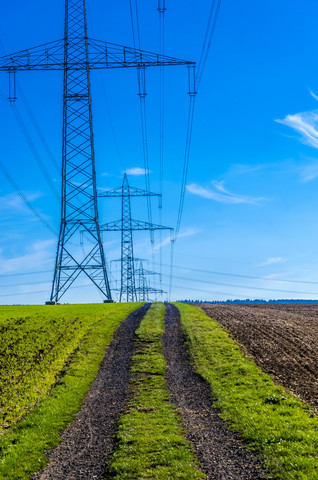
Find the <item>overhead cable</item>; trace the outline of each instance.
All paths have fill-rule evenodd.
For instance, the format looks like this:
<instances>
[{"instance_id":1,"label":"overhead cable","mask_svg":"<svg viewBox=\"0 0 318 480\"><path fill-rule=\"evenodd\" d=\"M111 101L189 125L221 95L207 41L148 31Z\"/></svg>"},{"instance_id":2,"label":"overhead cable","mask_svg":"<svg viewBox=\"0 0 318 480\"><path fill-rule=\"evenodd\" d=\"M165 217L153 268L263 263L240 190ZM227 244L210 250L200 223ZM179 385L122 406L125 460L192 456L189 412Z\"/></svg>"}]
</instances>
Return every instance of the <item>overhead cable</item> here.
<instances>
[{"instance_id":1,"label":"overhead cable","mask_svg":"<svg viewBox=\"0 0 318 480\"><path fill-rule=\"evenodd\" d=\"M196 95L201 82L211 44L213 38L221 3L221 0L212 0L211 7L204 39L197 70L196 72L194 67L188 67L189 81L189 103L187 127L186 141L184 159L182 178L176 226L173 242L177 240L180 228L183 213L185 192L189 165L191 141L192 137L193 122L195 102ZM173 264L171 267L173 271Z\"/></svg>"},{"instance_id":2,"label":"overhead cable","mask_svg":"<svg viewBox=\"0 0 318 480\"><path fill-rule=\"evenodd\" d=\"M198 90L205 69L206 63L214 34L217 21L220 9L221 4L221 0L213 0L211 6L206 30L202 48L200 57L197 68L196 77L196 85Z\"/></svg>"},{"instance_id":3,"label":"overhead cable","mask_svg":"<svg viewBox=\"0 0 318 480\"><path fill-rule=\"evenodd\" d=\"M28 199L27 199L25 195L20 189L9 173L1 162L0 163L0 169L9 181L16 192L20 197L23 201L27 207L33 214L36 217L41 221L43 225L55 235L58 236L58 234L54 228L50 225L40 213L39 211L35 209Z\"/></svg>"},{"instance_id":4,"label":"overhead cable","mask_svg":"<svg viewBox=\"0 0 318 480\"><path fill-rule=\"evenodd\" d=\"M52 269L50 270L45 270L30 272L15 273L7 274L0 274L0 278L5 277L13 277L17 276L32 275L46 273L48 273L52 271Z\"/></svg>"},{"instance_id":5,"label":"overhead cable","mask_svg":"<svg viewBox=\"0 0 318 480\"><path fill-rule=\"evenodd\" d=\"M272 278L261 277L249 275L233 273L221 272L203 269L191 268L189 267L175 266L175 268L183 270L195 271L195 272L211 274L216 275L228 276L233 277L250 279L257 280L273 282L286 283L307 284L318 285L318 282L310 281L295 280L291 280ZM171 265L165 264L162 266L168 267Z\"/></svg>"},{"instance_id":6,"label":"overhead cable","mask_svg":"<svg viewBox=\"0 0 318 480\"><path fill-rule=\"evenodd\" d=\"M193 120L195 100L202 78L205 69L206 63L214 34L222 0L212 0L212 2L202 48L197 68L193 67L188 67L189 77L189 103L187 129L182 180L181 186L177 220L175 231L175 235L174 242L178 238L183 211L185 191L189 164L191 141L192 136Z\"/></svg>"},{"instance_id":7,"label":"overhead cable","mask_svg":"<svg viewBox=\"0 0 318 480\"><path fill-rule=\"evenodd\" d=\"M145 67L137 67L138 94L140 101L141 128L142 134L142 142L144 165L146 190L150 191L150 174L149 163L148 140L147 125L146 104L145 100L147 95L146 90ZM141 48L138 7L137 0L134 0L135 9L133 9L132 0L129 0L130 4L130 13L132 30L134 47L136 49L138 45L139 51ZM152 223L152 215L151 198L147 196L148 223ZM150 239L152 244L154 244L154 235L153 231L150 231Z\"/></svg>"},{"instance_id":8,"label":"overhead cable","mask_svg":"<svg viewBox=\"0 0 318 480\"><path fill-rule=\"evenodd\" d=\"M164 66L161 64L160 69L159 101L159 123L160 127L159 136L159 192L161 196L159 203L159 224L162 224L162 209L163 205L162 200L163 196L164 156ZM166 12L165 4L165 0L158 0L159 24L159 52L162 57L165 52L165 10ZM162 290L162 250L161 248L159 253L160 259L160 290ZM160 245L162 242L162 229L159 233Z\"/></svg>"},{"instance_id":9,"label":"overhead cable","mask_svg":"<svg viewBox=\"0 0 318 480\"><path fill-rule=\"evenodd\" d=\"M293 291L281 289L272 289L268 288L251 286L243 285L230 284L217 282L212 282L208 280L197 279L191 278L187 278L183 276L178 276L174 275L173 279L189 282L192 282L196 284L200 284L200 283L208 285L213 285L229 287L240 288L240 289L244 288L248 290L264 291L269 292L276 292L287 293L291 295L297 294L306 295L318 295L318 292ZM44 283L42 282L29 282L29 283L9 285L8 286L20 287L38 284ZM171 300L171 293L169 290L169 301ZM179 285L180 288L188 288L181 285ZM195 290L196 289L190 286L189 289ZM170 277L170 275L168 274L163 276ZM170 290L170 282L169 284L169 288Z\"/></svg>"},{"instance_id":10,"label":"overhead cable","mask_svg":"<svg viewBox=\"0 0 318 480\"><path fill-rule=\"evenodd\" d=\"M11 107L17 122L26 140L31 151L43 174L51 190L58 200L60 200L60 196L57 191L43 162L39 154L27 128L25 123L16 107L15 102L10 102ZM61 170L45 138L29 104L22 89L21 85L18 84L19 95L21 98L25 108L36 131L41 141L46 152L52 163L58 172ZM5 51L2 43L0 40L0 50L5 56ZM1 92L1 98L5 97L6 101L9 101L7 96L6 96Z\"/></svg>"},{"instance_id":11,"label":"overhead cable","mask_svg":"<svg viewBox=\"0 0 318 480\"><path fill-rule=\"evenodd\" d=\"M60 167L49 146L37 121L35 117L32 109L26 98L24 93L20 85L18 83L18 94L21 99L33 125L33 126L39 137L48 156L52 164L59 173L60 171Z\"/></svg>"},{"instance_id":12,"label":"overhead cable","mask_svg":"<svg viewBox=\"0 0 318 480\"><path fill-rule=\"evenodd\" d=\"M36 161L52 192L57 199L60 200L60 196L56 189L48 172L35 145L30 135L25 123L16 106L14 103L11 103L11 109L22 132L30 149L32 154Z\"/></svg>"}]
</instances>

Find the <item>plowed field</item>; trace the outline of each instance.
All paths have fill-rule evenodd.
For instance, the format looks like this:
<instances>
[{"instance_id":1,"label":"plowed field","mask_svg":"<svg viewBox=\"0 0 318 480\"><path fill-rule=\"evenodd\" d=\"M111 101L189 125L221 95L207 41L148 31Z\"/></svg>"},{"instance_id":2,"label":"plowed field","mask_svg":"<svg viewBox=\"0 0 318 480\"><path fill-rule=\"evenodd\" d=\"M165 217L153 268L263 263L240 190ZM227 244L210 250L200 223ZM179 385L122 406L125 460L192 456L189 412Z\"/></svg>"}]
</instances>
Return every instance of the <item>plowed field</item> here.
<instances>
[{"instance_id":1,"label":"plowed field","mask_svg":"<svg viewBox=\"0 0 318 480\"><path fill-rule=\"evenodd\" d=\"M266 372L271 374L275 381L306 402L314 406L318 413L318 304L244 305L208 304L201 304L200 306L206 314L220 323L238 343L242 345L247 353L253 356L255 362Z\"/></svg>"}]
</instances>

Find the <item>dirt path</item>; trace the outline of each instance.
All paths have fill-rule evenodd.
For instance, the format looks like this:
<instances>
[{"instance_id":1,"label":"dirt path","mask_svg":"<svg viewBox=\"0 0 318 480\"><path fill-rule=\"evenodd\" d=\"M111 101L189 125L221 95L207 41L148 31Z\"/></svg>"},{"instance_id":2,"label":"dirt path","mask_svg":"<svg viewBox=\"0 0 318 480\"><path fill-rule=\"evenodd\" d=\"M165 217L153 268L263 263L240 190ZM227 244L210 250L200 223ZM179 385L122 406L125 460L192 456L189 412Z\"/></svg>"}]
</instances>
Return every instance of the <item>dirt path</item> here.
<instances>
[{"instance_id":1,"label":"dirt path","mask_svg":"<svg viewBox=\"0 0 318 480\"><path fill-rule=\"evenodd\" d=\"M200 306L206 314L217 321L229 331L236 341L243 345L247 352L252 355L256 363L266 372L272 374L276 382L300 397L304 401L312 404L318 410L318 305L314 304L306 305L299 304L285 305L257 305L251 306L243 305L202 304Z\"/></svg>"},{"instance_id":2,"label":"dirt path","mask_svg":"<svg viewBox=\"0 0 318 480\"><path fill-rule=\"evenodd\" d=\"M206 474L208 480L251 480L264 479L265 476L260 467L260 461L252 454L246 450L239 436L230 431L226 425L220 418L216 410L211 407L212 403L209 386L200 376L195 373L189 359L184 336L180 327L180 318L178 310L172 305L167 305L165 320L165 332L163 336L164 352L167 363L167 369L166 376L172 401L176 404L182 417L187 439L193 444L195 452L200 462L202 471Z\"/></svg>"},{"instance_id":3,"label":"dirt path","mask_svg":"<svg viewBox=\"0 0 318 480\"><path fill-rule=\"evenodd\" d=\"M105 474L106 464L114 445L114 434L117 422L126 402L129 378L129 369L134 343L134 334L149 306L149 304L132 313L125 319L117 330L108 348L97 375L85 400L81 411L77 414L76 418L67 428L62 435L63 442L56 448L48 452L50 463L44 470L34 475L32 480L91 480L95 479L102 480Z\"/></svg>"}]
</instances>

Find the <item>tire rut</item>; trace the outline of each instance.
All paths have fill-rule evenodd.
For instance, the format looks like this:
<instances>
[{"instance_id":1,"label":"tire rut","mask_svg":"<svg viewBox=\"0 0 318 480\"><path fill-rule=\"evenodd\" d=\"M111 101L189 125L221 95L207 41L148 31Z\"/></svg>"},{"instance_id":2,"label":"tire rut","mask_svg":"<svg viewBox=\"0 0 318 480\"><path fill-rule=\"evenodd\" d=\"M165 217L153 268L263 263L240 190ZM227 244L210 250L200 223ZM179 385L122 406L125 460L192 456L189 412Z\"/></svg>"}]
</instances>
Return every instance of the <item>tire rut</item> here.
<instances>
[{"instance_id":1,"label":"tire rut","mask_svg":"<svg viewBox=\"0 0 318 480\"><path fill-rule=\"evenodd\" d=\"M147 304L132 313L121 323L109 345L96 377L91 386L90 390L83 403L82 408L74 420L61 435L63 441L54 449L47 452L50 463L45 469L33 475L32 480L84 480L91 479L102 480L106 472L107 464L115 444L115 432L117 423L126 403L128 394L129 372L134 345L134 333L151 304Z\"/></svg>"},{"instance_id":2,"label":"tire rut","mask_svg":"<svg viewBox=\"0 0 318 480\"><path fill-rule=\"evenodd\" d=\"M210 388L206 382L195 372L190 360L183 333L181 329L179 312L175 306L168 304L166 309L165 322L165 332L162 337L165 357L167 364L166 377L172 401L177 407L180 413L186 433L186 437L192 444L201 466L202 471L207 475L207 480L259 480L267 478L261 467L261 460L246 449L238 434L231 432L226 424L219 416L217 410L212 407Z\"/></svg>"}]
</instances>

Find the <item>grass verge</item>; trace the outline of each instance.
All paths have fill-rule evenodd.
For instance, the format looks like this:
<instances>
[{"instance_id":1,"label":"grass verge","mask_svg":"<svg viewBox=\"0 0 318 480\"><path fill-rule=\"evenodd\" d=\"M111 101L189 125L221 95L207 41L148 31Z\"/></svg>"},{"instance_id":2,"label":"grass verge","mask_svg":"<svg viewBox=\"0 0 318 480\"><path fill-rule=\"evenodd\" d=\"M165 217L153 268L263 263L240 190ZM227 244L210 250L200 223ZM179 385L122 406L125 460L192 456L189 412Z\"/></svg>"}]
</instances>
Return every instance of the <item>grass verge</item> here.
<instances>
[{"instance_id":1,"label":"grass verge","mask_svg":"<svg viewBox=\"0 0 318 480\"><path fill-rule=\"evenodd\" d=\"M119 325L129 314L142 304L113 305L104 306L103 312L95 322L90 330L78 346L78 348L72 356L65 372L60 372L60 377L49 394L40 402L9 433L0 437L0 479L21 480L29 479L34 472L38 471L48 463L44 452L54 447L61 441L59 433L71 422L81 406L84 397L89 390L90 386L98 371L99 365L105 354L105 350Z\"/></svg>"},{"instance_id":2,"label":"grass verge","mask_svg":"<svg viewBox=\"0 0 318 480\"><path fill-rule=\"evenodd\" d=\"M255 364L244 356L239 347L222 327L208 317L198 308L193 306L177 303L176 305L180 311L182 328L186 336L192 361L196 370L210 385L215 407L221 411L221 417L226 420L232 429L240 433L249 447L261 453L271 478L291 480L318 480L318 420L310 412L309 408L300 401L286 392L283 388L275 385L270 376L261 371Z\"/></svg>"},{"instance_id":3,"label":"grass verge","mask_svg":"<svg viewBox=\"0 0 318 480\"><path fill-rule=\"evenodd\" d=\"M125 414L120 418L117 436L117 447L110 462L108 478L114 478L118 480L146 479L169 480L181 479L186 480L194 480L207 478L198 470L199 466L188 441L184 438L180 418L170 401L164 376L166 364L162 351L161 336L164 331L164 320L165 306L161 303L153 303L136 332L137 340L136 352L133 357L131 370L132 378L130 383L132 396Z\"/></svg>"},{"instance_id":4,"label":"grass verge","mask_svg":"<svg viewBox=\"0 0 318 480\"><path fill-rule=\"evenodd\" d=\"M107 315L118 308L116 305L92 304L88 305L62 305L55 308L44 306L0 306L0 334L1 338L0 351L0 436L5 434L20 420L43 398L48 394L65 365L83 339L100 318L106 313Z\"/></svg>"}]
</instances>

